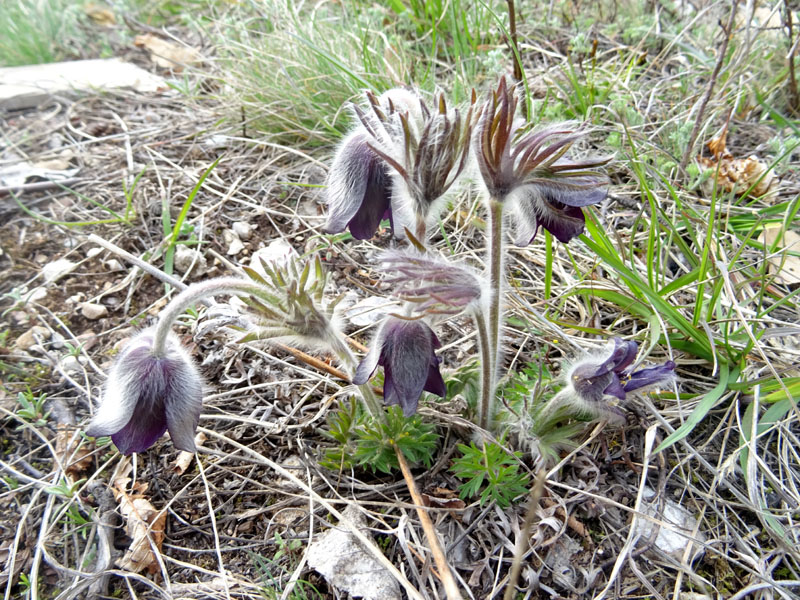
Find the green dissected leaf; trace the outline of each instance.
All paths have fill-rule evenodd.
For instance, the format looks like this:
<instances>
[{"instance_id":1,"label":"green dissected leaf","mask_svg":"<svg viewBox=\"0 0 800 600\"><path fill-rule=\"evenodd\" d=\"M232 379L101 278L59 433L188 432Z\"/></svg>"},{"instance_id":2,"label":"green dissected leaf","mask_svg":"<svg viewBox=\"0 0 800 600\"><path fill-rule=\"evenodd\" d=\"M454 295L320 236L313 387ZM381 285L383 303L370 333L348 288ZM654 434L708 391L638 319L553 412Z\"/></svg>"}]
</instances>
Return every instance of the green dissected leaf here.
<instances>
[{"instance_id":1,"label":"green dissected leaf","mask_svg":"<svg viewBox=\"0 0 800 600\"><path fill-rule=\"evenodd\" d=\"M460 485L460 497L466 499L480 494L480 505L489 500L493 500L502 508L507 508L515 498L526 493L529 485L528 474L519 472L519 460L521 453L508 454L500 445L484 442L480 448L472 441L469 446L461 444L457 446L463 456L454 462L452 471L455 476L466 481Z\"/></svg>"}]
</instances>

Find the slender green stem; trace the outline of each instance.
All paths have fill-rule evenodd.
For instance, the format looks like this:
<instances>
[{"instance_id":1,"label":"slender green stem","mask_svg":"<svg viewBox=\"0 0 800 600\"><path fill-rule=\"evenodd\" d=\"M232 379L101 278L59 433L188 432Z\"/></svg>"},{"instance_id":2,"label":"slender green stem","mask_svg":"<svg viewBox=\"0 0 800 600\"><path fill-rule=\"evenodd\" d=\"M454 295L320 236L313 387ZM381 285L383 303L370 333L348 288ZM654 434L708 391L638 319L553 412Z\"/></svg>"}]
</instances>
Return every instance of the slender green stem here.
<instances>
[{"instance_id":1,"label":"slender green stem","mask_svg":"<svg viewBox=\"0 0 800 600\"><path fill-rule=\"evenodd\" d=\"M473 315L478 336L481 371L481 394L479 408L479 426L484 429L488 428L489 419L491 414L491 404L494 388L494 377L492 367L492 360L488 333L486 325L486 320L480 308L476 308Z\"/></svg>"}]
</instances>

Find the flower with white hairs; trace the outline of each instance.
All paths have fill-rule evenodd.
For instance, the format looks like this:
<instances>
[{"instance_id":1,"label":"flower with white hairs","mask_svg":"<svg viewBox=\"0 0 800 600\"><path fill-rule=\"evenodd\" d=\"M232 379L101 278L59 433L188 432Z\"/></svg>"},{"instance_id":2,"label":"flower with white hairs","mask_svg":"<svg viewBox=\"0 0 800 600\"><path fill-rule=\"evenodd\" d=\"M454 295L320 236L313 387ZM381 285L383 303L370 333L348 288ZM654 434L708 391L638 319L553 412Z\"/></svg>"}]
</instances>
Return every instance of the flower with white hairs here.
<instances>
[{"instance_id":1,"label":"flower with white hairs","mask_svg":"<svg viewBox=\"0 0 800 600\"><path fill-rule=\"evenodd\" d=\"M87 435L95 437L109 435L121 453L128 455L148 449L168 430L174 446L180 450L195 452L194 438L202 406L202 379L190 356L172 332L167 336L162 353L154 352L154 331L146 330L136 335L120 353L109 375L99 408L86 430Z\"/></svg>"}]
</instances>

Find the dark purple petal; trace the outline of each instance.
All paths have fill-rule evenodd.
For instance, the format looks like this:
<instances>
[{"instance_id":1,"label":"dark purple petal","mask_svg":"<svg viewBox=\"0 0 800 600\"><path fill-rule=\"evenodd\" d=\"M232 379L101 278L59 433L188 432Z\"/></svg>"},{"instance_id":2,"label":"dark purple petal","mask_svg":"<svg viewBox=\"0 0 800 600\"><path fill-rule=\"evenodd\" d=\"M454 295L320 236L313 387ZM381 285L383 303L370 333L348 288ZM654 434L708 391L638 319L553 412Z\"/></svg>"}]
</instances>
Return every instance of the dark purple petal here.
<instances>
[{"instance_id":1,"label":"dark purple petal","mask_svg":"<svg viewBox=\"0 0 800 600\"><path fill-rule=\"evenodd\" d=\"M356 214L348 223L348 227L354 238L361 240L369 239L374 235L380 224L381 220L391 216L390 200L391 196L391 181L386 167L376 156L369 167L367 184L364 194L363 201Z\"/></svg>"},{"instance_id":2,"label":"dark purple petal","mask_svg":"<svg viewBox=\"0 0 800 600\"><path fill-rule=\"evenodd\" d=\"M582 234L584 230L585 220L582 210L580 208L562 205L560 206L553 204L550 210L541 217L539 224L546 229L557 239L563 243L567 243L574 238Z\"/></svg>"},{"instance_id":3,"label":"dark purple petal","mask_svg":"<svg viewBox=\"0 0 800 600\"><path fill-rule=\"evenodd\" d=\"M177 385L171 385L170 394L167 398L166 409L166 415L167 425L173 445L179 450L190 452L197 451L194 439L202 407L202 387L199 380L181 382Z\"/></svg>"},{"instance_id":4,"label":"dark purple petal","mask_svg":"<svg viewBox=\"0 0 800 600\"><path fill-rule=\"evenodd\" d=\"M625 400L626 397L625 390L622 385L619 378L616 374L613 374L613 378L611 384L606 387L603 391L603 394L613 396L621 400Z\"/></svg>"},{"instance_id":5,"label":"dark purple petal","mask_svg":"<svg viewBox=\"0 0 800 600\"><path fill-rule=\"evenodd\" d=\"M513 196L513 204L517 219L515 243L519 246L524 246L530 243L538 231L539 227L543 227L549 231L562 243L566 243L583 232L585 220L582 210L576 206L569 206L559 201L560 196L566 195L565 189L546 184L535 183L523 186L517 189Z\"/></svg>"},{"instance_id":6,"label":"dark purple petal","mask_svg":"<svg viewBox=\"0 0 800 600\"><path fill-rule=\"evenodd\" d=\"M638 349L638 343L631 341L626 341L621 338L616 337L612 339L613 349L609 358L611 368L614 372L619 373L631 364L635 359Z\"/></svg>"},{"instance_id":7,"label":"dark purple petal","mask_svg":"<svg viewBox=\"0 0 800 600\"><path fill-rule=\"evenodd\" d=\"M143 411L134 415L125 427L110 437L120 452L126 455L136 452L143 452L152 446L164 433L167 429L166 413L163 406L157 406L148 411Z\"/></svg>"},{"instance_id":8,"label":"dark purple petal","mask_svg":"<svg viewBox=\"0 0 800 600\"><path fill-rule=\"evenodd\" d=\"M202 407L202 380L190 357L172 334L167 338L164 356L153 356L153 336L149 331L137 335L121 352L109 376L100 408L86 431L90 436L109 435L122 453L141 452L152 446L165 431L169 428L175 446L180 449L194 450L194 434Z\"/></svg>"},{"instance_id":9,"label":"dark purple petal","mask_svg":"<svg viewBox=\"0 0 800 600\"><path fill-rule=\"evenodd\" d=\"M592 188L586 188L578 187L574 188L568 187L559 187L552 185L548 188L550 200L572 207L582 207L596 204L602 202L608 196L608 188L600 186Z\"/></svg>"},{"instance_id":10,"label":"dark purple petal","mask_svg":"<svg viewBox=\"0 0 800 600\"><path fill-rule=\"evenodd\" d=\"M421 321L408 321L392 317L388 319L380 329L370 351L360 364L353 379L353 383L360 385L366 382L379 364L384 366L384 400L387 405L399 404L407 417L416 411L419 399L424 389L444 397L445 391L444 383L438 368L440 360L435 354L435 349L440 346L440 342L428 325Z\"/></svg>"},{"instance_id":11,"label":"dark purple petal","mask_svg":"<svg viewBox=\"0 0 800 600\"><path fill-rule=\"evenodd\" d=\"M671 380L674 376L674 371L677 365L672 361L668 361L662 365L644 369L634 372L623 385L625 391L628 392L645 387L659 384Z\"/></svg>"},{"instance_id":12,"label":"dark purple petal","mask_svg":"<svg viewBox=\"0 0 800 600\"><path fill-rule=\"evenodd\" d=\"M378 334L366 356L360 362L352 379L352 383L359 385L363 385L370 379L380 363L382 363L382 350L381 331L379 330Z\"/></svg>"},{"instance_id":13,"label":"dark purple petal","mask_svg":"<svg viewBox=\"0 0 800 600\"><path fill-rule=\"evenodd\" d=\"M391 181L384 163L368 145L366 133L357 132L347 137L338 151L330 170L326 195L329 212L325 230L330 233L339 233L349 226L352 234L358 239L366 239L372 236L377 229L380 221L390 209Z\"/></svg>"},{"instance_id":14,"label":"dark purple petal","mask_svg":"<svg viewBox=\"0 0 800 600\"><path fill-rule=\"evenodd\" d=\"M427 376L423 390L436 395L444 399L446 398L446 385L440 372L439 367L440 359L436 358L436 360L430 363Z\"/></svg>"}]
</instances>

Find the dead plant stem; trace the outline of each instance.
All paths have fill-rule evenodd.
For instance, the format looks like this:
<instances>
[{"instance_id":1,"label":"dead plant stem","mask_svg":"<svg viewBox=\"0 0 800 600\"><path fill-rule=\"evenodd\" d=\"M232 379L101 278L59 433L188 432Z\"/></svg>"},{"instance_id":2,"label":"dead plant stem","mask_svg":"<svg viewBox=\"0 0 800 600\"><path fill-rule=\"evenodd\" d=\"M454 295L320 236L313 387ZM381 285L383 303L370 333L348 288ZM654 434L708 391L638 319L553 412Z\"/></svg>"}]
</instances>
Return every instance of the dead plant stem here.
<instances>
[{"instance_id":1,"label":"dead plant stem","mask_svg":"<svg viewBox=\"0 0 800 600\"><path fill-rule=\"evenodd\" d=\"M693 149L701 128L704 115L707 104L714 90L718 76L720 72L726 56L729 41L732 34L738 4L738 0L734 0L731 6L730 14L726 25L723 30L724 36L720 47L715 66L713 70L705 93L700 104L690 138L680 164L680 170L684 171L693 153Z\"/></svg>"},{"instance_id":2,"label":"dead plant stem","mask_svg":"<svg viewBox=\"0 0 800 600\"><path fill-rule=\"evenodd\" d=\"M405 458L399 447L395 443L394 447L400 467L413 501L425 535L428 541L434 560L440 573L448 600L462 600L462 596L457 585L440 544L434 527L429 515L426 511L412 474Z\"/></svg>"},{"instance_id":3,"label":"dead plant stem","mask_svg":"<svg viewBox=\"0 0 800 600\"><path fill-rule=\"evenodd\" d=\"M515 589L517 580L521 569L522 559L526 552L526 547L529 542L530 534L542 494L547 474L547 470L543 469L538 473L531 490L528 504L522 527L516 541L515 550L508 582L504 595L504 600L512 600L515 595Z\"/></svg>"}]
</instances>

